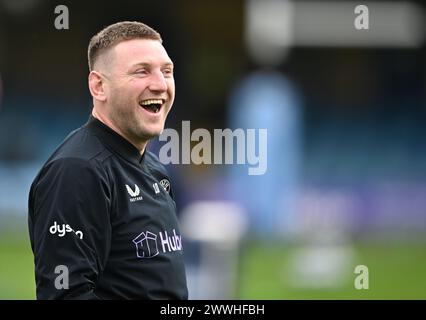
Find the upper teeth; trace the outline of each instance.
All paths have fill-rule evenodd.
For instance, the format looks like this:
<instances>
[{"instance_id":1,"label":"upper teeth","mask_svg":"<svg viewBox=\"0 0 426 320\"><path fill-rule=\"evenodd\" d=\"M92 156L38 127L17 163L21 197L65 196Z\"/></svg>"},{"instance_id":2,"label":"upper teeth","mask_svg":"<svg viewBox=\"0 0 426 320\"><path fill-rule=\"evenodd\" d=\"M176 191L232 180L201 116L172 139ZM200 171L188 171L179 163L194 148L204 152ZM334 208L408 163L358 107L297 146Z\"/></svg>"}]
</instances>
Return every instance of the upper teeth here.
<instances>
[{"instance_id":1,"label":"upper teeth","mask_svg":"<svg viewBox=\"0 0 426 320\"><path fill-rule=\"evenodd\" d=\"M160 99L149 99L151 100L146 100L141 102L142 105L157 104L162 104L162 100Z\"/></svg>"}]
</instances>

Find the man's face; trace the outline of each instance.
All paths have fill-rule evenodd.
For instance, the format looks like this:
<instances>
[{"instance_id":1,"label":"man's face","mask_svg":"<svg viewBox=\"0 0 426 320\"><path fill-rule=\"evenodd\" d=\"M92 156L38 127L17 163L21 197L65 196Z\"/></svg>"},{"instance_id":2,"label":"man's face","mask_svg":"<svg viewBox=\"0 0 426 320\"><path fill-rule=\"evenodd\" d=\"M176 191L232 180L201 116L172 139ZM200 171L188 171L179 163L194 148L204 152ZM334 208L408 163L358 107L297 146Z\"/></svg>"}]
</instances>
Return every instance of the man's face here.
<instances>
[{"instance_id":1,"label":"man's face","mask_svg":"<svg viewBox=\"0 0 426 320\"><path fill-rule=\"evenodd\" d=\"M120 131L133 140L139 142L148 140L161 134L163 130L167 115L173 104L175 93L175 87L173 73L173 64L165 49L158 40L136 39L122 42L111 49L109 62L106 67L107 73L106 107L109 119Z\"/></svg>"}]
</instances>

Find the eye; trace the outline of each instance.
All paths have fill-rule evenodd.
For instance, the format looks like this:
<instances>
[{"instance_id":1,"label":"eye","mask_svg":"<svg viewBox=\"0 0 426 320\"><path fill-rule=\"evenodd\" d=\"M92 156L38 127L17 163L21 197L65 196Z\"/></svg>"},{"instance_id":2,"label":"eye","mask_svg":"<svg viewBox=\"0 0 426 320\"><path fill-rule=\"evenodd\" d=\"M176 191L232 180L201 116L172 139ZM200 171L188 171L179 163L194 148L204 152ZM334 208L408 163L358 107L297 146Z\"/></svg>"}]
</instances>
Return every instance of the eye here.
<instances>
[{"instance_id":1,"label":"eye","mask_svg":"<svg viewBox=\"0 0 426 320\"><path fill-rule=\"evenodd\" d=\"M162 71L165 76L173 76L173 69L171 68L165 68L167 69L163 69L163 71Z\"/></svg>"},{"instance_id":2,"label":"eye","mask_svg":"<svg viewBox=\"0 0 426 320\"><path fill-rule=\"evenodd\" d=\"M142 69L138 69L133 73L136 75L144 75L148 74L148 70L144 68Z\"/></svg>"}]
</instances>

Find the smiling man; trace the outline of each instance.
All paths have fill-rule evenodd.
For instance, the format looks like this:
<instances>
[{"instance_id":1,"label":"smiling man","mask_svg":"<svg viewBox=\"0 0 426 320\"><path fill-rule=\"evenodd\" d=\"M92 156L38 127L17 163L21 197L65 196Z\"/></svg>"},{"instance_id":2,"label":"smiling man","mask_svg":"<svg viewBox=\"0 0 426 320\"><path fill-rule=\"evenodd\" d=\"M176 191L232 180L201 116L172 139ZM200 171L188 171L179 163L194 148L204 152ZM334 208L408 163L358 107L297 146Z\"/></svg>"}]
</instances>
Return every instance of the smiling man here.
<instances>
[{"instance_id":1,"label":"smiling man","mask_svg":"<svg viewBox=\"0 0 426 320\"><path fill-rule=\"evenodd\" d=\"M93 101L92 114L85 125L71 133L46 162L32 184L29 197L29 228L31 244L34 255L37 293L37 299L187 299L188 295L183 260L183 250L171 185L166 171L156 156L145 149L149 140L161 134L175 95L173 64L164 47L159 33L141 22L119 22L104 29L91 39L88 51L89 75L88 82Z\"/></svg>"}]
</instances>

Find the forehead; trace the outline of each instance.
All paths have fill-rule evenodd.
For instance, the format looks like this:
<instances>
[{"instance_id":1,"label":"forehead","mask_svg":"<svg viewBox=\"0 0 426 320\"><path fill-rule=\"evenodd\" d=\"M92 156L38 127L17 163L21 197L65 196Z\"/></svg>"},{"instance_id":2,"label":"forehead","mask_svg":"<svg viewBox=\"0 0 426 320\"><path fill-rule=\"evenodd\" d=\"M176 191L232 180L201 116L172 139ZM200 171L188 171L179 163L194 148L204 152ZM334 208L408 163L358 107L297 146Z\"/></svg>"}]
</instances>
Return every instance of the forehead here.
<instances>
[{"instance_id":1,"label":"forehead","mask_svg":"<svg viewBox=\"0 0 426 320\"><path fill-rule=\"evenodd\" d=\"M136 64L141 64L162 65L167 64L172 62L165 49L161 43L157 40L143 39L134 39L132 40L124 41L117 44L113 49L114 60L116 61L118 66L125 67L129 67Z\"/></svg>"}]
</instances>

